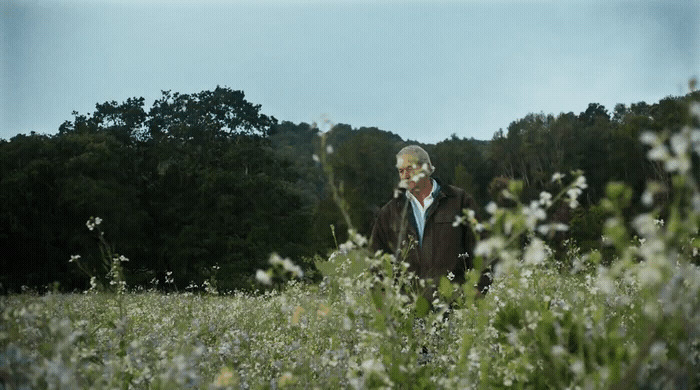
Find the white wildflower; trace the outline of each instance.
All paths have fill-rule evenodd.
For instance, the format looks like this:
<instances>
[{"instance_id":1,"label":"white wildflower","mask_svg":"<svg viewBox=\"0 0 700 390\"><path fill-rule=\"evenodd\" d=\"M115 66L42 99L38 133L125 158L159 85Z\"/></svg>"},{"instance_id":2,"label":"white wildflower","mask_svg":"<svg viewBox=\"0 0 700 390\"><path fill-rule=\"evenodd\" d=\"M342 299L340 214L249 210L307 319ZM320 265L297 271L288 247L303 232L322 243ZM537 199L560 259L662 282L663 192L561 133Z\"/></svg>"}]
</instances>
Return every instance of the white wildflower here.
<instances>
[{"instance_id":1,"label":"white wildflower","mask_svg":"<svg viewBox=\"0 0 700 390\"><path fill-rule=\"evenodd\" d=\"M665 250L666 250L664 242L657 237L653 236L647 241L645 241L644 245L640 246L638 253L640 257L649 261L653 261L656 259L663 258Z\"/></svg>"},{"instance_id":2,"label":"white wildflower","mask_svg":"<svg viewBox=\"0 0 700 390\"><path fill-rule=\"evenodd\" d=\"M640 141L644 144L649 145L654 145L659 143L656 134L650 131L646 131L642 133L640 137Z\"/></svg>"},{"instance_id":3,"label":"white wildflower","mask_svg":"<svg viewBox=\"0 0 700 390\"><path fill-rule=\"evenodd\" d=\"M529 229L534 230L536 226L538 220L546 220L546 215L545 210L541 208L539 203L536 201L532 201L528 207L523 208L522 212L526 218L526 224Z\"/></svg>"},{"instance_id":4,"label":"white wildflower","mask_svg":"<svg viewBox=\"0 0 700 390\"><path fill-rule=\"evenodd\" d=\"M552 176L551 181L553 182L557 181L561 181L565 176L565 174L559 172L555 172Z\"/></svg>"},{"instance_id":5,"label":"white wildflower","mask_svg":"<svg viewBox=\"0 0 700 390\"><path fill-rule=\"evenodd\" d=\"M498 209L498 207L495 202L492 201L488 203L486 207L486 211L490 214L492 214L492 215L496 213Z\"/></svg>"},{"instance_id":6,"label":"white wildflower","mask_svg":"<svg viewBox=\"0 0 700 390\"><path fill-rule=\"evenodd\" d=\"M362 247L366 245L368 243L368 239L364 236L360 234L355 230L350 228L349 232L349 236L352 240L358 247Z\"/></svg>"},{"instance_id":7,"label":"white wildflower","mask_svg":"<svg viewBox=\"0 0 700 390\"><path fill-rule=\"evenodd\" d=\"M456 214L455 219L452 224L453 227L456 227L460 225L465 224L466 218L466 217L461 215L457 215Z\"/></svg>"},{"instance_id":8,"label":"white wildflower","mask_svg":"<svg viewBox=\"0 0 700 390\"><path fill-rule=\"evenodd\" d=\"M689 150L690 144L688 139L689 131L686 127L683 132L675 134L671 136L670 141L671 148L676 155L680 155L684 154Z\"/></svg>"},{"instance_id":9,"label":"white wildflower","mask_svg":"<svg viewBox=\"0 0 700 390\"><path fill-rule=\"evenodd\" d=\"M355 248L355 243L350 240L346 241L346 242L339 245L339 251L343 253L346 253Z\"/></svg>"},{"instance_id":10,"label":"white wildflower","mask_svg":"<svg viewBox=\"0 0 700 390\"><path fill-rule=\"evenodd\" d=\"M260 269L256 271L255 279L259 282L259 283L267 285L271 285L271 280L270 275L266 272Z\"/></svg>"},{"instance_id":11,"label":"white wildflower","mask_svg":"<svg viewBox=\"0 0 700 390\"><path fill-rule=\"evenodd\" d=\"M699 119L700 119L700 103L696 102L694 102L690 105L690 109L691 115L692 115Z\"/></svg>"},{"instance_id":12,"label":"white wildflower","mask_svg":"<svg viewBox=\"0 0 700 390\"><path fill-rule=\"evenodd\" d=\"M635 228L643 237L647 237L651 236L655 234L657 230L656 221L650 214L643 214L636 216L632 223Z\"/></svg>"},{"instance_id":13,"label":"white wildflower","mask_svg":"<svg viewBox=\"0 0 700 390\"><path fill-rule=\"evenodd\" d=\"M501 251L505 246L505 242L503 238L499 236L495 236L478 242L473 253L477 256L484 256L488 257L493 253L497 253Z\"/></svg>"},{"instance_id":14,"label":"white wildflower","mask_svg":"<svg viewBox=\"0 0 700 390\"><path fill-rule=\"evenodd\" d=\"M691 131L690 138L693 145L693 150L694 148L695 153L700 155L700 129L695 129Z\"/></svg>"},{"instance_id":15,"label":"white wildflower","mask_svg":"<svg viewBox=\"0 0 700 390\"><path fill-rule=\"evenodd\" d=\"M614 282L611 277L604 272L600 272L598 276L595 281L595 286L603 293L607 295L613 295L615 292L615 286Z\"/></svg>"},{"instance_id":16,"label":"white wildflower","mask_svg":"<svg viewBox=\"0 0 700 390\"><path fill-rule=\"evenodd\" d=\"M286 271L292 273L292 275L299 278L303 277L303 272L300 267L296 265L288 258L283 258L276 253L272 253L269 259L269 263L274 266L279 264ZM258 276L256 273L256 278Z\"/></svg>"},{"instance_id":17,"label":"white wildflower","mask_svg":"<svg viewBox=\"0 0 700 390\"><path fill-rule=\"evenodd\" d=\"M527 324L528 323L527 327L534 331L537 327L538 322L541 320L541 316L539 312L537 311L532 311L526 310L525 315Z\"/></svg>"},{"instance_id":18,"label":"white wildflower","mask_svg":"<svg viewBox=\"0 0 700 390\"><path fill-rule=\"evenodd\" d=\"M299 277L299 278L303 276L303 272L300 267L294 264L290 259L286 258L285 258L282 263L284 270L289 272L293 274L294 276Z\"/></svg>"},{"instance_id":19,"label":"white wildflower","mask_svg":"<svg viewBox=\"0 0 700 390\"><path fill-rule=\"evenodd\" d=\"M582 191L580 188L576 187L572 188L571 188L566 191L568 198L567 200L571 209L573 209L579 206L578 197L581 195Z\"/></svg>"},{"instance_id":20,"label":"white wildflower","mask_svg":"<svg viewBox=\"0 0 700 390\"><path fill-rule=\"evenodd\" d=\"M563 347L562 346L557 344L558 345L554 345L551 350L551 354L556 357L561 357L567 354L567 350Z\"/></svg>"},{"instance_id":21,"label":"white wildflower","mask_svg":"<svg viewBox=\"0 0 700 390\"><path fill-rule=\"evenodd\" d=\"M320 159L318 155L314 154L312 154L312 158L314 162L320 163Z\"/></svg>"},{"instance_id":22,"label":"white wildflower","mask_svg":"<svg viewBox=\"0 0 700 390\"><path fill-rule=\"evenodd\" d=\"M585 367L582 361L577 359L577 360L572 363L570 367L571 371L576 375L579 376L583 374L585 370Z\"/></svg>"},{"instance_id":23,"label":"white wildflower","mask_svg":"<svg viewBox=\"0 0 700 390\"><path fill-rule=\"evenodd\" d=\"M647 154L647 158L654 161L663 161L669 158L670 156L669 152L665 145L661 144L659 144L650 150Z\"/></svg>"},{"instance_id":24,"label":"white wildflower","mask_svg":"<svg viewBox=\"0 0 700 390\"><path fill-rule=\"evenodd\" d=\"M560 223L552 223L550 224L544 224L537 227L537 231L541 234L546 236L547 235L551 232L563 232L568 231L568 227L566 224Z\"/></svg>"},{"instance_id":25,"label":"white wildflower","mask_svg":"<svg viewBox=\"0 0 700 390\"><path fill-rule=\"evenodd\" d=\"M543 190L540 194L540 199L539 201L542 206L549 207L552 205L552 194L548 192L544 191Z\"/></svg>"},{"instance_id":26,"label":"white wildflower","mask_svg":"<svg viewBox=\"0 0 700 390\"><path fill-rule=\"evenodd\" d=\"M455 276L452 272L448 272L447 276L448 280L452 281L453 279L454 281Z\"/></svg>"},{"instance_id":27,"label":"white wildflower","mask_svg":"<svg viewBox=\"0 0 700 390\"><path fill-rule=\"evenodd\" d=\"M548 254L547 248L545 244L541 239L537 238L533 238L532 242L528 245L525 251L523 258L526 264L540 264L547 258Z\"/></svg>"},{"instance_id":28,"label":"white wildflower","mask_svg":"<svg viewBox=\"0 0 700 390\"><path fill-rule=\"evenodd\" d=\"M691 163L687 155L680 155L682 156L670 158L665 161L665 168L667 172L676 172L685 173L691 168Z\"/></svg>"},{"instance_id":29,"label":"white wildflower","mask_svg":"<svg viewBox=\"0 0 700 390\"><path fill-rule=\"evenodd\" d=\"M647 190L645 190L642 195L641 199L643 204L648 207L651 207L653 204L653 195L651 191Z\"/></svg>"},{"instance_id":30,"label":"white wildflower","mask_svg":"<svg viewBox=\"0 0 700 390\"><path fill-rule=\"evenodd\" d=\"M501 192L501 196L506 199L515 199L515 197L511 192L506 189L503 189Z\"/></svg>"},{"instance_id":31,"label":"white wildflower","mask_svg":"<svg viewBox=\"0 0 700 390\"><path fill-rule=\"evenodd\" d=\"M641 286L654 286L659 284L663 280L663 276L660 270L655 266L653 264L647 263L640 268L638 272L638 280Z\"/></svg>"},{"instance_id":32,"label":"white wildflower","mask_svg":"<svg viewBox=\"0 0 700 390\"><path fill-rule=\"evenodd\" d=\"M371 372L381 373L385 371L385 368L383 364L380 360L373 359L369 359L364 361L363 361L361 365L362 370L367 373L373 373Z\"/></svg>"},{"instance_id":33,"label":"white wildflower","mask_svg":"<svg viewBox=\"0 0 700 390\"><path fill-rule=\"evenodd\" d=\"M425 172L421 170L422 171L419 171L413 175L411 177L411 181L417 182L422 179L422 178L427 176Z\"/></svg>"},{"instance_id":34,"label":"white wildflower","mask_svg":"<svg viewBox=\"0 0 700 390\"><path fill-rule=\"evenodd\" d=\"M586 189L588 187L587 184L585 176L582 175L578 177L577 178L573 185L578 188L582 189Z\"/></svg>"},{"instance_id":35,"label":"white wildflower","mask_svg":"<svg viewBox=\"0 0 700 390\"><path fill-rule=\"evenodd\" d=\"M327 144L326 150L327 154L332 154L334 151L333 146L329 144L328 146Z\"/></svg>"},{"instance_id":36,"label":"white wildflower","mask_svg":"<svg viewBox=\"0 0 700 390\"><path fill-rule=\"evenodd\" d=\"M666 359L667 351L666 343L662 341L657 341L652 344L649 350L649 355L652 359L657 360L662 360L662 361Z\"/></svg>"},{"instance_id":37,"label":"white wildflower","mask_svg":"<svg viewBox=\"0 0 700 390\"><path fill-rule=\"evenodd\" d=\"M77 261L82 257L79 255L71 255L71 257L69 261L69 262L73 262Z\"/></svg>"},{"instance_id":38,"label":"white wildflower","mask_svg":"<svg viewBox=\"0 0 700 390\"><path fill-rule=\"evenodd\" d=\"M272 253L268 261L271 265L281 265L283 264L283 260L281 256L276 253Z\"/></svg>"}]
</instances>

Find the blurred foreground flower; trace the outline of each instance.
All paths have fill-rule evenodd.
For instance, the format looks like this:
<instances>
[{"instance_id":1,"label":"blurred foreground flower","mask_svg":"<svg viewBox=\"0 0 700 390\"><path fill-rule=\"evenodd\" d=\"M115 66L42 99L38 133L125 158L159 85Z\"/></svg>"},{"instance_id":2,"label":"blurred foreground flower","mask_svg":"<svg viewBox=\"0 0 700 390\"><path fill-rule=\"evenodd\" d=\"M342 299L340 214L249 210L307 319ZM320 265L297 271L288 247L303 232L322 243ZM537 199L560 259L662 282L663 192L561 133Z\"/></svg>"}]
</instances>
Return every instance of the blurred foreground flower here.
<instances>
[{"instance_id":1,"label":"blurred foreground flower","mask_svg":"<svg viewBox=\"0 0 700 390\"><path fill-rule=\"evenodd\" d=\"M257 270L256 275L256 280L260 283L266 285L271 285L271 279L268 273L262 270Z\"/></svg>"},{"instance_id":2,"label":"blurred foreground flower","mask_svg":"<svg viewBox=\"0 0 700 390\"><path fill-rule=\"evenodd\" d=\"M272 253L268 261L271 266L268 270L257 270L255 276L256 281L261 284L270 286L273 285L280 285L290 280L303 278L304 273L300 266L296 265L288 258L283 258L276 253Z\"/></svg>"}]
</instances>

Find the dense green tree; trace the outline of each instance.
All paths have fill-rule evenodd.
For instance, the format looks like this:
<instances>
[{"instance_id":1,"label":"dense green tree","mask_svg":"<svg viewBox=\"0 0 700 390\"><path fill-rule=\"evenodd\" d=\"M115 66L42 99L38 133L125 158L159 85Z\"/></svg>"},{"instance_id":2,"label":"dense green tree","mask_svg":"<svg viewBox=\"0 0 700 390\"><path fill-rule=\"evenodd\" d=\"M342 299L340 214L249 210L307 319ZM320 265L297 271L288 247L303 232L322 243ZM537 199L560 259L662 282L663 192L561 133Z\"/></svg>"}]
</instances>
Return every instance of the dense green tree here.
<instances>
[{"instance_id":1,"label":"dense green tree","mask_svg":"<svg viewBox=\"0 0 700 390\"><path fill-rule=\"evenodd\" d=\"M0 140L0 251L0 291L18 290L21 285L44 286L56 281L66 290L85 287L88 280L67 262L72 254L80 254L85 266L96 274L104 274L95 232L89 232L84 223L91 215L103 218L102 231L115 250L131 259L125 265L129 282L142 284L171 271L179 288L208 279L218 264L221 288L246 288L255 269L264 267L271 251L298 259L314 253L323 253L346 238L347 226L331 194L331 186L314 156L322 154L318 129L306 123L280 122L261 113L261 107L246 100L243 92L219 87L213 90L190 94L166 92L146 110L143 97L97 104L92 114L73 113L73 119L61 124L56 135L19 135L8 141ZM648 149L638 141L643 131L664 132L691 124L690 102L700 102L700 91L681 97L668 97L657 103L617 104L611 115L604 106L592 102L582 113L529 114L512 122L505 131L499 129L490 142L459 138L455 135L434 145L423 145L430 154L438 177L471 192L482 207L492 200L506 202L498 196L513 178L524 182L524 198L538 198L540 191L556 191L551 174L582 169L589 181L578 210L552 210L553 218L572 224L567 236L590 248L600 247L599 236L606 217L598 205L608 180L621 181L640 194L648 181L654 180L667 189L670 184L664 168L645 159ZM376 211L393 195L396 183L395 154L410 141L376 128L353 129L348 123L333 126L324 137L329 146L327 160L334 173L334 183L349 206L350 219L361 234L369 235ZM628 211L637 212L645 207L634 197ZM693 172L700 174L697 156L693 161ZM663 203L663 190L656 200ZM329 226L335 226L335 239Z\"/></svg>"},{"instance_id":2,"label":"dense green tree","mask_svg":"<svg viewBox=\"0 0 700 390\"><path fill-rule=\"evenodd\" d=\"M9 257L3 257L2 288L16 291L20 285L41 286L56 280L66 289L85 286L88 280L67 264L71 254L80 254L83 266L96 276L107 273L98 250L96 231L90 232L84 224L90 216L99 216L104 221L100 228L113 249L131 259L125 265L129 282L143 283L170 270L181 288L191 281L199 284L211 275L214 265L220 266L220 286L229 288L250 286L249 279L257 267L265 267L269 254L274 251L286 256L307 255L312 207L306 203L297 185L299 178L291 162L275 154L267 137L277 120L260 113L260 106L247 102L242 92L218 87L213 91L204 91L193 95L165 92L149 111L143 110L143 98L129 99L124 103L108 102L96 105L95 113L85 115L75 112L73 120L64 122L55 136L19 136L0 144L0 224L0 244Z\"/></svg>"},{"instance_id":3,"label":"dense green tree","mask_svg":"<svg viewBox=\"0 0 700 390\"><path fill-rule=\"evenodd\" d=\"M56 199L60 198L60 187L61 167L57 164L58 152L50 137L33 134L28 136L18 135L9 141L0 141L0 250L2 254L0 258L0 290L13 288L18 290L21 285L33 286L46 284L51 281L63 279L67 270L67 251L58 238L64 225L63 217L64 213ZM61 262L55 261L54 253L65 260ZM45 261L50 258L54 261Z\"/></svg>"},{"instance_id":4,"label":"dense green tree","mask_svg":"<svg viewBox=\"0 0 700 390\"><path fill-rule=\"evenodd\" d=\"M351 219L360 233L370 235L376 211L393 196L393 190L398 183L395 155L404 144L399 136L376 128L360 128L353 131L348 125L336 125L330 131L327 144L331 146L333 151L328 158L335 175L336 181L335 185L341 189L342 195L349 204L349 210ZM337 232L343 240L346 236L345 231L347 227L338 214L332 223L338 226ZM326 220L321 219L319 230L327 229ZM322 199L322 203L329 203L334 201L327 195Z\"/></svg>"},{"instance_id":5,"label":"dense green tree","mask_svg":"<svg viewBox=\"0 0 700 390\"><path fill-rule=\"evenodd\" d=\"M440 178L447 184L455 185L464 189L473 195L479 204L485 204L488 197L487 190L488 183L491 179L491 169L482 151L481 142L473 139L461 139L453 134L451 138L438 143L433 146L425 146L431 156L431 160L436 169L435 175Z\"/></svg>"}]
</instances>

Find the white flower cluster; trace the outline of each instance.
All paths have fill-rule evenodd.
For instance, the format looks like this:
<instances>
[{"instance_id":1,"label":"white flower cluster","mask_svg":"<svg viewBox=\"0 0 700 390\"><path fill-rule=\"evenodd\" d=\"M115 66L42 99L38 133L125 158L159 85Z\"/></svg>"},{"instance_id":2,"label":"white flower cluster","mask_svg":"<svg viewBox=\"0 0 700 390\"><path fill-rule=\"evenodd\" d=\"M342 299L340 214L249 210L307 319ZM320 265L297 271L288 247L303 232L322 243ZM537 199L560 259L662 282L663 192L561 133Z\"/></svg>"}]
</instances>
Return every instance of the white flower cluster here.
<instances>
[{"instance_id":1,"label":"white flower cluster","mask_svg":"<svg viewBox=\"0 0 700 390\"><path fill-rule=\"evenodd\" d=\"M128 262L129 260L128 258L123 255L118 255L120 256L114 256L113 258L113 262L117 263Z\"/></svg>"},{"instance_id":2,"label":"white flower cluster","mask_svg":"<svg viewBox=\"0 0 700 390\"><path fill-rule=\"evenodd\" d=\"M470 209L466 209L462 215L456 215L454 220L452 224L453 227L457 227L457 226L469 224L474 225L478 224L475 216L475 212Z\"/></svg>"},{"instance_id":3,"label":"white flower cluster","mask_svg":"<svg viewBox=\"0 0 700 390\"><path fill-rule=\"evenodd\" d=\"M97 226L101 224L102 220L100 217L90 217L90 218L86 223L87 228L91 231L93 231Z\"/></svg>"},{"instance_id":4,"label":"white flower cluster","mask_svg":"<svg viewBox=\"0 0 700 390\"><path fill-rule=\"evenodd\" d=\"M367 238L360 234L354 229L348 229L348 239L346 242L339 245L339 252L343 253L347 253L351 250L356 248L360 248L366 246L369 242Z\"/></svg>"},{"instance_id":5,"label":"white flower cluster","mask_svg":"<svg viewBox=\"0 0 700 390\"><path fill-rule=\"evenodd\" d=\"M647 158L653 161L658 161L663 163L667 172L685 174L691 169L691 150L700 155L700 129L695 129L685 126L678 132L673 134L668 140L668 146L664 137L660 136L653 132L648 131L643 133L640 137L641 142L651 147L647 154Z\"/></svg>"},{"instance_id":6,"label":"white flower cluster","mask_svg":"<svg viewBox=\"0 0 700 390\"><path fill-rule=\"evenodd\" d=\"M538 222L545 220L547 216L545 210L541 207L541 203L537 201L532 201L529 206L523 207L522 212L525 217L525 223L529 230L535 230Z\"/></svg>"},{"instance_id":7,"label":"white flower cluster","mask_svg":"<svg viewBox=\"0 0 700 390\"><path fill-rule=\"evenodd\" d=\"M282 273L288 273L293 278L301 279L304 275L303 271L300 266L295 264L288 258L282 258L278 253L272 253L268 261L272 267L266 271L258 269L255 274L255 278L258 283L265 285L272 285L273 280L273 276L281 270Z\"/></svg>"},{"instance_id":8,"label":"white flower cluster","mask_svg":"<svg viewBox=\"0 0 700 390\"><path fill-rule=\"evenodd\" d=\"M586 181L585 176L582 175L577 177L576 181L573 183L571 188L566 191L567 196L567 200L569 207L573 209L579 206L578 197L582 194L583 190L588 187Z\"/></svg>"},{"instance_id":9,"label":"white flower cluster","mask_svg":"<svg viewBox=\"0 0 700 390\"><path fill-rule=\"evenodd\" d=\"M255 277L258 282L265 285L270 285L272 284L272 280L268 272L258 269L256 272Z\"/></svg>"},{"instance_id":10,"label":"white flower cluster","mask_svg":"<svg viewBox=\"0 0 700 390\"><path fill-rule=\"evenodd\" d=\"M281 265L284 270L291 273L294 277L301 278L303 277L303 272L301 268L293 263L289 258L283 258L276 253L273 253L269 259L269 263L274 266L277 265Z\"/></svg>"}]
</instances>

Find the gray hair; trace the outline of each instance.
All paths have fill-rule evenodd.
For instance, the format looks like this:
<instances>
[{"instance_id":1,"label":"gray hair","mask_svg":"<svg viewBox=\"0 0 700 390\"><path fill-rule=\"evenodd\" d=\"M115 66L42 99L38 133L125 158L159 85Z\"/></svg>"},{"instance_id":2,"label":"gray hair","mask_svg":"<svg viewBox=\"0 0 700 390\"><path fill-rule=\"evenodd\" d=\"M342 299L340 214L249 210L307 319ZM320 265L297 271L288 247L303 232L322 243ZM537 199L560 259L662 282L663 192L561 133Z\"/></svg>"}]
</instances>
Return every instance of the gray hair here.
<instances>
[{"instance_id":1,"label":"gray hair","mask_svg":"<svg viewBox=\"0 0 700 390\"><path fill-rule=\"evenodd\" d=\"M428 168L428 173L429 175L433 173L435 169L431 162L430 158L427 152L421 147L417 145L410 145L403 148L397 153L396 157L397 159L404 155L409 155L417 158L417 163L419 167L424 166L422 165L427 164Z\"/></svg>"}]
</instances>

